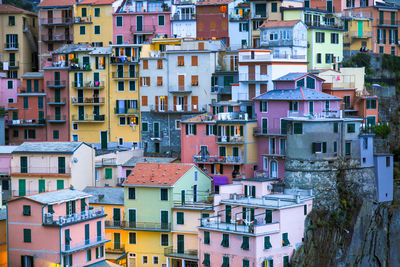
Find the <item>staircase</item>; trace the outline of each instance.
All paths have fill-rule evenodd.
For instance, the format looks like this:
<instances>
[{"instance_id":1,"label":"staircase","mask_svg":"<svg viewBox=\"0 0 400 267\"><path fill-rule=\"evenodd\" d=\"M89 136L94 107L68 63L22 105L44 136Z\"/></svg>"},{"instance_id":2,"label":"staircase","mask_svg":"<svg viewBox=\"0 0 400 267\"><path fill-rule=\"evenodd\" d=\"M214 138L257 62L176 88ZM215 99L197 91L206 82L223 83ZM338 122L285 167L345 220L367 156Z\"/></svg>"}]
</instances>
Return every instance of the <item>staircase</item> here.
<instances>
[{"instance_id":1,"label":"staircase","mask_svg":"<svg viewBox=\"0 0 400 267\"><path fill-rule=\"evenodd\" d=\"M28 39L33 53L36 53L38 51L37 47L37 43L34 36L33 35L31 29L28 27L24 27L24 30L23 31L26 35Z\"/></svg>"}]
</instances>

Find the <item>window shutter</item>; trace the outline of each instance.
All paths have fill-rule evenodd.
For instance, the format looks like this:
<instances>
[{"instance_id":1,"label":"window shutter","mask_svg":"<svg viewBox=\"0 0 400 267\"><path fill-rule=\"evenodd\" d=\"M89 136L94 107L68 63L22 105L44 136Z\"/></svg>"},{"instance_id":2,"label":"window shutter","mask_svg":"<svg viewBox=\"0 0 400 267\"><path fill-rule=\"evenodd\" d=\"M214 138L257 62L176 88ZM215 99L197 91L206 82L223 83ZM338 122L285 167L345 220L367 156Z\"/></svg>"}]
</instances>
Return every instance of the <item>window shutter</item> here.
<instances>
[{"instance_id":1,"label":"window shutter","mask_svg":"<svg viewBox=\"0 0 400 267\"><path fill-rule=\"evenodd\" d=\"M142 106L147 106L148 105L147 96L142 96Z\"/></svg>"},{"instance_id":2,"label":"window shutter","mask_svg":"<svg viewBox=\"0 0 400 267\"><path fill-rule=\"evenodd\" d=\"M209 136L210 135L209 130L209 125L206 125L206 135Z\"/></svg>"},{"instance_id":3,"label":"window shutter","mask_svg":"<svg viewBox=\"0 0 400 267\"><path fill-rule=\"evenodd\" d=\"M148 60L143 60L143 69L148 69Z\"/></svg>"},{"instance_id":4,"label":"window shutter","mask_svg":"<svg viewBox=\"0 0 400 267\"><path fill-rule=\"evenodd\" d=\"M235 130L235 126L230 126L231 133L231 137L232 136L236 135L234 134Z\"/></svg>"},{"instance_id":5,"label":"window shutter","mask_svg":"<svg viewBox=\"0 0 400 267\"><path fill-rule=\"evenodd\" d=\"M192 66L198 66L198 56L192 56Z\"/></svg>"},{"instance_id":6,"label":"window shutter","mask_svg":"<svg viewBox=\"0 0 400 267\"><path fill-rule=\"evenodd\" d=\"M382 29L383 33L383 44L386 44L386 30L384 29Z\"/></svg>"},{"instance_id":7,"label":"window shutter","mask_svg":"<svg viewBox=\"0 0 400 267\"><path fill-rule=\"evenodd\" d=\"M193 135L197 135L197 126L195 123L193 126Z\"/></svg>"},{"instance_id":8,"label":"window shutter","mask_svg":"<svg viewBox=\"0 0 400 267\"><path fill-rule=\"evenodd\" d=\"M192 107L192 111L198 111L198 96L193 96L191 97Z\"/></svg>"},{"instance_id":9,"label":"window shutter","mask_svg":"<svg viewBox=\"0 0 400 267\"><path fill-rule=\"evenodd\" d=\"M312 145L312 152L313 154L316 153L316 143L313 142Z\"/></svg>"},{"instance_id":10,"label":"window shutter","mask_svg":"<svg viewBox=\"0 0 400 267\"><path fill-rule=\"evenodd\" d=\"M185 133L186 131L186 135L188 135L188 127L189 127L187 123L185 126L185 131L186 129Z\"/></svg>"},{"instance_id":11,"label":"window shutter","mask_svg":"<svg viewBox=\"0 0 400 267\"><path fill-rule=\"evenodd\" d=\"M240 126L240 136L244 136L244 134L243 130L244 130L243 126Z\"/></svg>"},{"instance_id":12,"label":"window shutter","mask_svg":"<svg viewBox=\"0 0 400 267\"><path fill-rule=\"evenodd\" d=\"M158 110L159 100L159 96L155 96L155 110Z\"/></svg>"},{"instance_id":13,"label":"window shutter","mask_svg":"<svg viewBox=\"0 0 400 267\"><path fill-rule=\"evenodd\" d=\"M150 77L146 77L147 82L146 83L147 86L150 86Z\"/></svg>"},{"instance_id":14,"label":"window shutter","mask_svg":"<svg viewBox=\"0 0 400 267\"><path fill-rule=\"evenodd\" d=\"M143 79L145 79L145 77L141 77L140 80L140 86L143 86Z\"/></svg>"},{"instance_id":15,"label":"window shutter","mask_svg":"<svg viewBox=\"0 0 400 267\"><path fill-rule=\"evenodd\" d=\"M324 142L322 144L322 149L323 151L321 152L326 153L327 151L327 144L328 143Z\"/></svg>"},{"instance_id":16,"label":"window shutter","mask_svg":"<svg viewBox=\"0 0 400 267\"><path fill-rule=\"evenodd\" d=\"M213 134L216 135L217 135L217 126L215 125L213 125Z\"/></svg>"}]
</instances>

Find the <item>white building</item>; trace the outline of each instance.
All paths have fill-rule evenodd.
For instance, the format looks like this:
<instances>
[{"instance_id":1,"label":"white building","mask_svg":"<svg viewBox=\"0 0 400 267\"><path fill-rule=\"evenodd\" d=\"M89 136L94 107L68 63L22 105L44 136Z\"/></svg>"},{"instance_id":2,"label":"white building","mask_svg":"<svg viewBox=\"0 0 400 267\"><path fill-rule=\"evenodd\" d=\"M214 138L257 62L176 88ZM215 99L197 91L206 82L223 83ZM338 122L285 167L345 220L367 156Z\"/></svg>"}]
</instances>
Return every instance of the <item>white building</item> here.
<instances>
[{"instance_id":1,"label":"white building","mask_svg":"<svg viewBox=\"0 0 400 267\"><path fill-rule=\"evenodd\" d=\"M196 13L195 2L187 1L182 1L178 0L172 5L171 10L171 31L172 37L179 38L183 38L187 37L192 38L196 38Z\"/></svg>"},{"instance_id":2,"label":"white building","mask_svg":"<svg viewBox=\"0 0 400 267\"><path fill-rule=\"evenodd\" d=\"M249 47L251 42L250 26L249 17L250 11L250 7L248 3L239 3L229 14L229 34L230 46L232 50Z\"/></svg>"},{"instance_id":3,"label":"white building","mask_svg":"<svg viewBox=\"0 0 400 267\"><path fill-rule=\"evenodd\" d=\"M287 55L296 56L307 56L307 27L302 21L298 20L289 20L287 21L266 21L260 26L261 32L261 37L260 35L261 43L261 47L268 48L272 50L273 55L278 56L283 56Z\"/></svg>"}]
</instances>

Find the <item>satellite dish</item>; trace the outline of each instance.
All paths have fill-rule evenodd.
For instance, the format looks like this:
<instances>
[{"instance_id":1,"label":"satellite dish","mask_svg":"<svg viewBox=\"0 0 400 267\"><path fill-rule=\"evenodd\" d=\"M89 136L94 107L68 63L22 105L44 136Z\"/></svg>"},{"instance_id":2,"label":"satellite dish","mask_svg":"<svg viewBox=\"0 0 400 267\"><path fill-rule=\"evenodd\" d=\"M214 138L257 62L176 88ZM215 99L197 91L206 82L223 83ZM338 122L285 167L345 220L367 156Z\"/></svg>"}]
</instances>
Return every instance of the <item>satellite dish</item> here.
<instances>
[{"instance_id":1,"label":"satellite dish","mask_svg":"<svg viewBox=\"0 0 400 267\"><path fill-rule=\"evenodd\" d=\"M74 164L75 163L79 162L78 161L78 160L75 156L73 159Z\"/></svg>"}]
</instances>

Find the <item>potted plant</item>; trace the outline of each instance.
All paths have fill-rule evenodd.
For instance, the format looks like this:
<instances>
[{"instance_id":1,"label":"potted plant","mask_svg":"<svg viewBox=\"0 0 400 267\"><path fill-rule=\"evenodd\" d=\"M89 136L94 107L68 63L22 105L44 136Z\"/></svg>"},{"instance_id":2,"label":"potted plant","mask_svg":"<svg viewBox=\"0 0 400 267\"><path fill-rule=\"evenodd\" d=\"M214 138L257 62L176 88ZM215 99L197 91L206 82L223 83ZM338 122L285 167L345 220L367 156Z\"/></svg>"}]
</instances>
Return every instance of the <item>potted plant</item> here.
<instances>
[{"instance_id":1,"label":"potted plant","mask_svg":"<svg viewBox=\"0 0 400 267\"><path fill-rule=\"evenodd\" d=\"M169 11L169 7L167 3L164 2L161 6L164 12L167 11Z\"/></svg>"}]
</instances>

